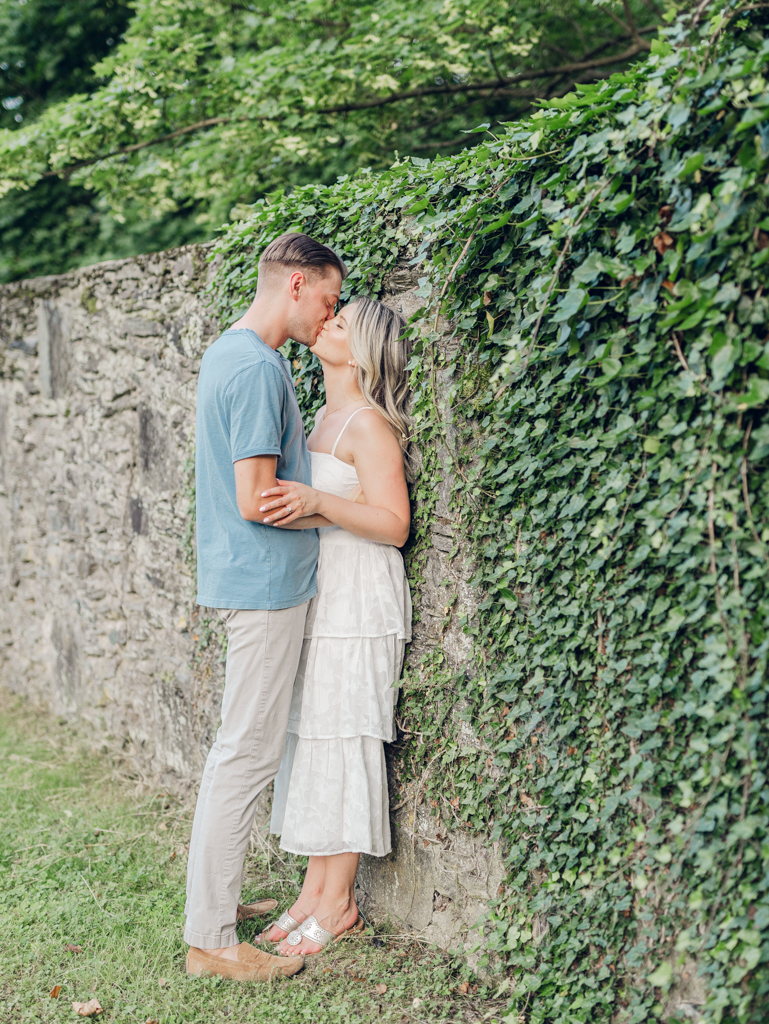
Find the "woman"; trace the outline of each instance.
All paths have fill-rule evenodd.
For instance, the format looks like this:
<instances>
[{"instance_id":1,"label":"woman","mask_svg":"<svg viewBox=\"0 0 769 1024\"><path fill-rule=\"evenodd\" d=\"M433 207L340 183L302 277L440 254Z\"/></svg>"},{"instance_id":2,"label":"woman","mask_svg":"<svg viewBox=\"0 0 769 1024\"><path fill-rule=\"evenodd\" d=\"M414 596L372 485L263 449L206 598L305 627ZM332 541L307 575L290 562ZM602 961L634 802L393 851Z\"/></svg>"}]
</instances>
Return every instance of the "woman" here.
<instances>
[{"instance_id":1,"label":"woman","mask_svg":"<svg viewBox=\"0 0 769 1024\"><path fill-rule=\"evenodd\" d=\"M410 639L411 601L399 548L408 538L410 519L405 463L409 429L407 363L411 352L401 317L381 303L359 297L324 325L312 349L322 364L327 400L308 439L312 465L312 487L286 482L262 495L273 499L261 511L287 507L289 511L264 518L280 528L319 528L318 593L309 606L302 656L295 685L284 757L275 784L271 830L281 835L281 849L311 858L301 892L293 906L264 934L283 954L312 955L349 930L361 927L353 890L360 853L384 856L391 850L387 782L383 742L395 739L394 709L405 644Z\"/></svg>"}]
</instances>

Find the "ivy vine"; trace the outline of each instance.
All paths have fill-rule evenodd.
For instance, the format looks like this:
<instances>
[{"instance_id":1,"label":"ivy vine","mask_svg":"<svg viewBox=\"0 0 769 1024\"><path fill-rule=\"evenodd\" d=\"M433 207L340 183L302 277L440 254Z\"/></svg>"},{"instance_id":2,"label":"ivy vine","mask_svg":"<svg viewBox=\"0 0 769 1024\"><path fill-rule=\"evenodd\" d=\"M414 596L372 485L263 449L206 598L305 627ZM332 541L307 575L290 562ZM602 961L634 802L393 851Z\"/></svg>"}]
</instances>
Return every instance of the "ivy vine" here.
<instances>
[{"instance_id":1,"label":"ivy vine","mask_svg":"<svg viewBox=\"0 0 769 1024\"><path fill-rule=\"evenodd\" d=\"M410 571L415 588L434 503L436 474L448 472L461 552L476 568L478 611L459 620L473 641L473 657L458 677L434 654L406 676L399 709L408 730L401 775L421 783L445 825L501 840L508 874L486 922L484 944L510 998L509 1022L683 1020L699 983L707 1001L696 1008L707 1020L759 1024L769 999L769 739L767 724L769 432L769 296L763 296L769 248L769 41L763 7L721 1L669 20L645 63L547 103L526 122L479 129L479 146L450 159L398 161L389 171L270 196L218 242L215 290L225 313L236 311L253 290L259 249L284 229L302 230L332 243L352 267L347 292L379 293L387 273L406 262L418 268L424 305L412 319L415 436L424 461L415 489L417 538ZM322 399L311 356L295 351L300 396L309 411ZM476 743L462 742L462 724L471 726ZM437 404L437 376L450 384ZM685 994L680 976L699 975ZM464 616L449 599L446 616Z\"/></svg>"}]
</instances>

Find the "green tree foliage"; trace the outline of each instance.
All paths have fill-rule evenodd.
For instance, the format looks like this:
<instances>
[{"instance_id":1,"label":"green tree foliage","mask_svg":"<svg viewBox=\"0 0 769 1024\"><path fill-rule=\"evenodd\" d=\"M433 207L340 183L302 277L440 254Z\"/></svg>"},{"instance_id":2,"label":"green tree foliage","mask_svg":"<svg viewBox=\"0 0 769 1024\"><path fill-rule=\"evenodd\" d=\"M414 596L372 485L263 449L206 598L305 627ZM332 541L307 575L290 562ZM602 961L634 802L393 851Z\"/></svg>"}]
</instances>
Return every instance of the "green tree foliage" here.
<instances>
[{"instance_id":1,"label":"green tree foliage","mask_svg":"<svg viewBox=\"0 0 769 1024\"><path fill-rule=\"evenodd\" d=\"M411 158L386 171L262 202L217 245L221 261L215 289L230 314L252 295L259 248L282 230L298 227L335 244L352 267L349 290L378 292L387 273L405 260L420 268L424 306L412 319L415 435L425 464L416 486L421 504L410 578L419 587L420 548L430 523L436 473L449 466L457 546L476 568L480 610L471 616L447 590L445 620L461 623L475 646L473 666L457 677L432 655L404 679L400 708L408 735L397 764L405 797L434 806L440 829L468 830L500 840L509 874L486 922L486 943L506 971L499 984L511 997L509 1021L561 1024L661 1021L683 972L699 972L706 993L705 1020L761 1024L769 997L769 574L769 302L764 295L769 247L769 15L717 0L664 28L647 61L600 84L584 85L472 150L432 163ZM299 391L309 407L320 399L310 355L294 353L306 363ZM450 432L434 391L437 376L449 384Z\"/></svg>"},{"instance_id":2,"label":"green tree foliage","mask_svg":"<svg viewBox=\"0 0 769 1024\"><path fill-rule=\"evenodd\" d=\"M600 79L646 49L659 16L652 0L524 0L511 6L506 0L389 0L364 3L341 0L288 0L280 5L264 0L251 4L212 0L140 0L122 41L94 68L100 87L47 107L34 123L0 134L0 193L23 188L59 175L98 193L119 218L133 208L152 218L193 209L196 221L212 233L239 203L250 203L267 190L312 181L331 182L362 167L386 168L397 151L428 154L443 146L463 146L465 129L481 121L508 120L528 108L534 98L563 95L577 82Z\"/></svg>"},{"instance_id":3,"label":"green tree foliage","mask_svg":"<svg viewBox=\"0 0 769 1024\"><path fill-rule=\"evenodd\" d=\"M50 109L76 93L84 97L103 84L92 68L118 44L133 11L128 4L115 0L0 0L0 130L10 138L19 135ZM79 184L70 184L66 177L52 176L39 181L26 191L15 190L0 200L0 281L57 272L86 263L167 247L208 236L191 218L167 217L150 222L130 203L118 220L103 199Z\"/></svg>"},{"instance_id":4,"label":"green tree foliage","mask_svg":"<svg viewBox=\"0 0 769 1024\"><path fill-rule=\"evenodd\" d=\"M24 3L2 0L0 4L0 87L1 97L0 128L7 129L40 114L48 104L65 99L73 94L90 92L98 83L91 69L118 41L129 20L130 6L120 0L28 0Z\"/></svg>"}]
</instances>

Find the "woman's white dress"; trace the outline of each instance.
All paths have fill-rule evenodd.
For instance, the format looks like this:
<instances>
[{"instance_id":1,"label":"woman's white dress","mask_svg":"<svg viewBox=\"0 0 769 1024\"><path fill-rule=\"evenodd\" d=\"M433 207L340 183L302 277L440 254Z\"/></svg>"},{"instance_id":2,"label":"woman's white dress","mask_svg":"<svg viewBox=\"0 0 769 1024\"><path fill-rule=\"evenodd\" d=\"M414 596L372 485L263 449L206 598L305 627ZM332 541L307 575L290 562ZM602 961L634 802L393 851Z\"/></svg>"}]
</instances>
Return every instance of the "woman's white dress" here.
<instances>
[{"instance_id":1,"label":"woman's white dress","mask_svg":"<svg viewBox=\"0 0 769 1024\"><path fill-rule=\"evenodd\" d=\"M319 530L318 594L310 601L301 657L293 693L285 752L275 781L271 831L281 835L280 847L290 853L325 856L348 851L385 856L391 849L387 779L383 743L395 739L394 713L405 645L411 636L411 599L401 554L396 547L365 540L335 526ZM355 468L330 454L310 452L313 487L345 498L359 483ZM334 445L334 453L348 420Z\"/></svg>"}]
</instances>

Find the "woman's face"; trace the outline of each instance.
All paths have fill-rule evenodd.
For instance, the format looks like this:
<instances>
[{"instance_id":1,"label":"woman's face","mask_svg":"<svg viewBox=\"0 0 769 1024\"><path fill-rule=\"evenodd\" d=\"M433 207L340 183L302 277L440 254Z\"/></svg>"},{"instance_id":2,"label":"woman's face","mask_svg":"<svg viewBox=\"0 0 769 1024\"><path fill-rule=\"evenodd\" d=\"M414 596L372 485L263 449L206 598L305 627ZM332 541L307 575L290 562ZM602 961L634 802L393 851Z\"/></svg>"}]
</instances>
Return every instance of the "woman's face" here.
<instances>
[{"instance_id":1,"label":"woman's face","mask_svg":"<svg viewBox=\"0 0 769 1024\"><path fill-rule=\"evenodd\" d=\"M353 303L342 308L333 319L325 321L319 334L310 349L323 363L332 366L346 366L352 358L348 343L348 333L355 311L355 304Z\"/></svg>"}]
</instances>

